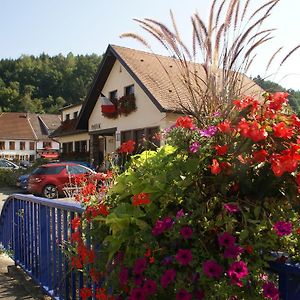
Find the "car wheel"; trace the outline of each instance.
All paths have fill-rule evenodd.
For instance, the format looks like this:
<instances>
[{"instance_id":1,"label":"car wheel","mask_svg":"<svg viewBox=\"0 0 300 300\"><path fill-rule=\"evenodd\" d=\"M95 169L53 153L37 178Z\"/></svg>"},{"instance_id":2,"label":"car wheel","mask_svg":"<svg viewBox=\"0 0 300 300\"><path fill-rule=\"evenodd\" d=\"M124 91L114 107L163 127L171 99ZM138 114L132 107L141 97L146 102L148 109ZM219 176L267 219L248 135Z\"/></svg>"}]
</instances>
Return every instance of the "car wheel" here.
<instances>
[{"instance_id":1,"label":"car wheel","mask_svg":"<svg viewBox=\"0 0 300 300\"><path fill-rule=\"evenodd\" d=\"M53 199L58 197L58 191L56 186L54 185L46 185L43 190L43 195L44 197L49 199Z\"/></svg>"}]
</instances>

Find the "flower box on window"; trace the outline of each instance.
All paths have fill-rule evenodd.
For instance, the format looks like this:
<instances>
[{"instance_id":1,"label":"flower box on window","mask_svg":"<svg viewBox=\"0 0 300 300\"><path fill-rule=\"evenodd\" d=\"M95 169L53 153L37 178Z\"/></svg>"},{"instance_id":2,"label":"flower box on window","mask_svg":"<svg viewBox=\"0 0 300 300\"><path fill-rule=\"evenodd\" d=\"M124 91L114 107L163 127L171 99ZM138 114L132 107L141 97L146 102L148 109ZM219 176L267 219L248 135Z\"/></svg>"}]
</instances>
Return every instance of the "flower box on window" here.
<instances>
[{"instance_id":1,"label":"flower box on window","mask_svg":"<svg viewBox=\"0 0 300 300\"><path fill-rule=\"evenodd\" d=\"M137 107L136 106L135 95L133 94L128 94L130 95L125 95L121 97L118 101L118 108L119 114L123 114L126 116L130 114L131 112L135 111Z\"/></svg>"},{"instance_id":2,"label":"flower box on window","mask_svg":"<svg viewBox=\"0 0 300 300\"><path fill-rule=\"evenodd\" d=\"M113 119L118 117L118 111L117 106L114 100L110 100L105 97L101 97L101 109L102 115L108 118L113 118Z\"/></svg>"}]
</instances>

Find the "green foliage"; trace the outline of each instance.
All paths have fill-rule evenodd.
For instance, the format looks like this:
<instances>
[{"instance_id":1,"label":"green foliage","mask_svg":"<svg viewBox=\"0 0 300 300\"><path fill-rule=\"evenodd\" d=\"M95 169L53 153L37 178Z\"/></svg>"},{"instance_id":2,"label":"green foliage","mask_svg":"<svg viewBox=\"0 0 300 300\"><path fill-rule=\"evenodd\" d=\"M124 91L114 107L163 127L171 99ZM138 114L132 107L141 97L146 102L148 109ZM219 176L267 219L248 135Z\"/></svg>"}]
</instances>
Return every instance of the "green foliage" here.
<instances>
[{"instance_id":1,"label":"green foliage","mask_svg":"<svg viewBox=\"0 0 300 300\"><path fill-rule=\"evenodd\" d=\"M45 113L58 113L59 109L68 104L72 104L77 103L83 100L92 81L98 65L102 57L95 54L89 55L81 55L75 56L70 52L66 57L60 54L52 57L46 54L42 54L38 57L32 56L23 56L16 60L10 59L4 59L0 60L0 111L23 111Z\"/></svg>"},{"instance_id":2,"label":"green foliage","mask_svg":"<svg viewBox=\"0 0 300 300\"><path fill-rule=\"evenodd\" d=\"M0 187L11 187L16 186L17 179L22 173L22 171L20 170L10 170L0 169Z\"/></svg>"}]
</instances>

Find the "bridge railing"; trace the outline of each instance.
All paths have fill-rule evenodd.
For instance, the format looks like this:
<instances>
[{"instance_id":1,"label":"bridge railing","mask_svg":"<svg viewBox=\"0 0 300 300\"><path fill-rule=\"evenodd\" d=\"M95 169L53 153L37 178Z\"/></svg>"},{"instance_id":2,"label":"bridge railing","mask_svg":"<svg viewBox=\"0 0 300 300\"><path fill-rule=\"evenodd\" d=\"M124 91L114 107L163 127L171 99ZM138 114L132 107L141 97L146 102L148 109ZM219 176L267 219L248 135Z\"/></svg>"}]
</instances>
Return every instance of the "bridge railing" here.
<instances>
[{"instance_id":1,"label":"bridge railing","mask_svg":"<svg viewBox=\"0 0 300 300\"><path fill-rule=\"evenodd\" d=\"M64 246L69 239L71 234L71 220L83 211L79 204L75 203L64 202L59 200L50 200L29 195L13 194L5 202L1 213L0 224L0 241L5 249L9 251L16 264L18 265L32 278L54 299L79 299L79 289L83 286L82 274L71 270L70 262L65 254Z\"/></svg>"},{"instance_id":2,"label":"bridge railing","mask_svg":"<svg viewBox=\"0 0 300 300\"><path fill-rule=\"evenodd\" d=\"M0 241L3 247L10 252L16 264L23 268L23 270L41 286L48 295L57 300L80 299L79 291L83 286L85 282L95 290L96 286L91 284L90 278L85 278L82 273L72 270L69 260L65 254L64 246L70 239L72 233L71 220L82 213L83 211L79 204L41 198L30 195L13 194L6 201L3 207L0 218ZM300 264L282 263L276 263L274 262L270 264L270 271L279 274L279 281L280 299L287 300L295 300L300 299Z\"/></svg>"}]
</instances>

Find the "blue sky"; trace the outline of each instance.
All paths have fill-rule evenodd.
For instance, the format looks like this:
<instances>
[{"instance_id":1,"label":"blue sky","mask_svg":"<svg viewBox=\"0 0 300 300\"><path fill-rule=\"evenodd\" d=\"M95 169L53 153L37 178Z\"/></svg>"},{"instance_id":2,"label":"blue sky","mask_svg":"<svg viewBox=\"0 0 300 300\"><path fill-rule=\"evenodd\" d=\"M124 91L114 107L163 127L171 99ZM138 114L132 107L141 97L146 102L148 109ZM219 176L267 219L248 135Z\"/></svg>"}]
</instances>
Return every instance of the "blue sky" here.
<instances>
[{"instance_id":1,"label":"blue sky","mask_svg":"<svg viewBox=\"0 0 300 300\"><path fill-rule=\"evenodd\" d=\"M65 54L72 52L76 54L104 53L106 48L109 43L133 48L144 49L139 43L128 39L120 39L119 35L125 32L134 32L141 33L137 24L131 19L149 17L170 25L169 10L172 9L183 37L187 37L188 42L191 32L190 17L196 10L205 18L211 2L207 0L121 0L113 0L107 1L93 0L0 0L0 58L16 58L23 54L29 54L38 55L43 52L53 55L60 53ZM264 74L265 63L275 50L281 46L285 47L285 53L300 43L300 19L299 15L300 7L300 1L290 0L281 0L273 12L268 23L269 28L277 27L276 38L258 53L258 58L249 75L255 75L259 74L263 76L269 75L274 72L269 78L280 83L285 86L300 90L300 51L295 53L278 72L276 67L267 74ZM262 4L268 2L264 0L251 0L252 5ZM156 52L161 52L161 48L155 47Z\"/></svg>"}]
</instances>

